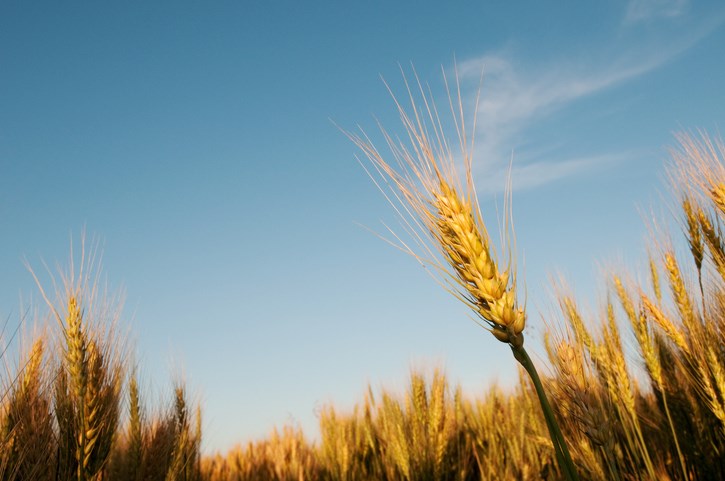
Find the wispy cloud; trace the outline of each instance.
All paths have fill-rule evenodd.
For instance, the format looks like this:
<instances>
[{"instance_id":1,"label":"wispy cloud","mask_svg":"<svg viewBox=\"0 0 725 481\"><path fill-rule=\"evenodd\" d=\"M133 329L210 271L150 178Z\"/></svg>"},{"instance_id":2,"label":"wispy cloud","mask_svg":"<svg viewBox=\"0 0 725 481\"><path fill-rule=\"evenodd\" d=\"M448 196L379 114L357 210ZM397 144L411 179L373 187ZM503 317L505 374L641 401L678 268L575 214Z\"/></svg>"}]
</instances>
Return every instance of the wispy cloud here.
<instances>
[{"instance_id":1,"label":"wispy cloud","mask_svg":"<svg viewBox=\"0 0 725 481\"><path fill-rule=\"evenodd\" d=\"M576 159L557 159L552 145L522 146L522 139L537 125L543 125L556 113L578 101L640 77L665 64L696 43L716 26L716 21L707 26L695 29L677 39L670 38L665 49L659 42L651 46L633 47L607 50L621 53L595 61L585 58L548 63L536 69L516 62L514 57L501 53L489 54L458 64L458 73L463 82L476 87L483 71L483 83L478 108L475 157L482 160L487 179L482 190L500 191L503 187L511 153L515 150L513 169L516 189L530 188L569 176L583 173L621 159L628 154L621 152L589 152ZM558 139L552 139L554 145Z\"/></svg>"},{"instance_id":2,"label":"wispy cloud","mask_svg":"<svg viewBox=\"0 0 725 481\"><path fill-rule=\"evenodd\" d=\"M635 157L635 152L626 151L613 153L570 159L559 160L552 162L543 160L521 165L512 166L510 173L514 190L525 190L552 183L559 180L583 173L606 168L614 164L625 162ZM498 169L493 172L493 175L479 176L477 180L477 188L478 192L491 193L499 192L506 184L509 170Z\"/></svg>"},{"instance_id":3,"label":"wispy cloud","mask_svg":"<svg viewBox=\"0 0 725 481\"><path fill-rule=\"evenodd\" d=\"M659 18L671 18L683 15L687 10L689 6L689 0L630 0L627 6L623 20L625 24L632 24Z\"/></svg>"},{"instance_id":4,"label":"wispy cloud","mask_svg":"<svg viewBox=\"0 0 725 481\"><path fill-rule=\"evenodd\" d=\"M534 73L524 73L515 67L512 61L500 55L488 55L459 65L460 78L478 76L483 72L482 96L478 105L477 135L475 157L482 160L481 169L486 169L485 181L478 187L483 191L500 191L504 187L511 153L515 150L513 168L514 188L518 190L536 187L566 177L583 173L609 162L621 159L622 153L592 153L578 159L557 159L551 151L556 151L555 146L538 145L534 147L522 145L522 139L534 125L543 123L555 113L576 101L646 73L664 62L666 57L652 57L636 62L620 62L594 72L583 65L565 67L558 64L547 65L541 71Z\"/></svg>"}]
</instances>

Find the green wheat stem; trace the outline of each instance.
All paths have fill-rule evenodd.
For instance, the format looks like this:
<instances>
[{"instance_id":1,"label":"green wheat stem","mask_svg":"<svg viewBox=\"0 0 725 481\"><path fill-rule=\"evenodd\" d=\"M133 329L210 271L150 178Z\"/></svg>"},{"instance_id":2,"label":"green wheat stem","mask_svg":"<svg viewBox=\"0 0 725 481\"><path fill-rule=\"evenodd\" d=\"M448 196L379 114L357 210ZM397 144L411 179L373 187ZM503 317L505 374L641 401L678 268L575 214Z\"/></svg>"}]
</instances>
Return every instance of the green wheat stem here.
<instances>
[{"instance_id":1,"label":"green wheat stem","mask_svg":"<svg viewBox=\"0 0 725 481\"><path fill-rule=\"evenodd\" d=\"M516 359L525 369L533 381L547 424L552 442L555 449L558 462L568 481L580 481L563 436L554 415L553 411L544 391L542 382L534 365L523 345L517 346L510 344L513 354Z\"/></svg>"}]
</instances>

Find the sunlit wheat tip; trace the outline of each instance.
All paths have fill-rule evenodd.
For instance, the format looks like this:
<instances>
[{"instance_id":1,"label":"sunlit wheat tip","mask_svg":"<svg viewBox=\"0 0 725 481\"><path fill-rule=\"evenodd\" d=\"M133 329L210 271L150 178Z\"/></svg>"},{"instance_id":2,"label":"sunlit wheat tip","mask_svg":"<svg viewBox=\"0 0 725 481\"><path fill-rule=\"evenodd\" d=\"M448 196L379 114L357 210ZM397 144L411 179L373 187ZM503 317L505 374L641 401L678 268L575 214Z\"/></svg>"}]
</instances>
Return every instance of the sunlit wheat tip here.
<instances>
[{"instance_id":1,"label":"sunlit wheat tip","mask_svg":"<svg viewBox=\"0 0 725 481\"><path fill-rule=\"evenodd\" d=\"M68 314L66 324L66 330L67 348L66 357L73 384L74 393L77 398L82 398L85 394L87 383L87 348L85 336L82 326L82 315L81 310L75 297L70 297L68 304Z\"/></svg>"},{"instance_id":2,"label":"sunlit wheat tip","mask_svg":"<svg viewBox=\"0 0 725 481\"><path fill-rule=\"evenodd\" d=\"M23 392L28 392L31 387L32 383L37 382L39 376L41 372L41 365L43 361L43 358L45 347L44 337L40 337L35 340L32 346L28 361L23 374L22 383Z\"/></svg>"},{"instance_id":3,"label":"sunlit wheat tip","mask_svg":"<svg viewBox=\"0 0 725 481\"><path fill-rule=\"evenodd\" d=\"M702 236L696 211L691 200L689 198L685 197L682 202L682 206L687 226L687 238L690 249L698 271L702 268L702 264L704 256L704 248Z\"/></svg>"}]
</instances>

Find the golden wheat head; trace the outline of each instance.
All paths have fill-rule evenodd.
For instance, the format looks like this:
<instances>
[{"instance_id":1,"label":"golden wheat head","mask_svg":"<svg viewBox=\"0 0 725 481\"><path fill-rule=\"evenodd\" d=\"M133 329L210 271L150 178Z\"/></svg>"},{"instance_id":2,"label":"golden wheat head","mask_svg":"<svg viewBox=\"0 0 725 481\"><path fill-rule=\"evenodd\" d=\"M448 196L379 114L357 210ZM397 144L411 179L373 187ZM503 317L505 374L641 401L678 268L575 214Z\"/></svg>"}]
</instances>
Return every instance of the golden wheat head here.
<instances>
[{"instance_id":1,"label":"golden wheat head","mask_svg":"<svg viewBox=\"0 0 725 481\"><path fill-rule=\"evenodd\" d=\"M432 266L436 273L441 273L449 291L466 304L482 319L497 339L503 342L522 343L526 316L524 309L517 304L515 270L511 264L502 264L497 261L478 203L472 177L472 153L473 141L468 139L465 129L460 87L454 102L449 90L449 100L464 166L465 186L460 180L454 157L443 130L435 103L429 98L418 81L422 107L416 104L412 90L404 75L407 91L411 100L410 115L393 96L410 143L394 140L383 128L382 131L391 152L391 161L387 161L366 135L347 134L362 150L380 177L379 182L371 170L367 170L381 190L383 184L391 186L392 193L383 192L402 218L405 228L418 245L419 249L410 247L398 237L400 247L423 263Z\"/></svg>"}]
</instances>

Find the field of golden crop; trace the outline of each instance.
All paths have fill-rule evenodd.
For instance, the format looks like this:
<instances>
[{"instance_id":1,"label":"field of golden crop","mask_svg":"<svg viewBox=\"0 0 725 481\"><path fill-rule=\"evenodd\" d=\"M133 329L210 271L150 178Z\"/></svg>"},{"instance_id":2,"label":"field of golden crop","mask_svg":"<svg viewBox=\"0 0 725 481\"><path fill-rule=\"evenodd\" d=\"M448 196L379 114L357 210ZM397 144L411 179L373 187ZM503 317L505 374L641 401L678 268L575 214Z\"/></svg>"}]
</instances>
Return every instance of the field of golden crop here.
<instances>
[{"instance_id":1,"label":"field of golden crop","mask_svg":"<svg viewBox=\"0 0 725 481\"><path fill-rule=\"evenodd\" d=\"M519 386L509 393L492 386L479 398L467 397L439 371L429 376L413 372L403 397L370 389L352 410L341 411L330 405L320 413L320 441L312 442L294 428L274 429L267 439L251 442L224 455L201 456L201 408L190 404L183 384L177 384L170 406L144 406L133 366L117 335L118 304L93 282L94 256L90 254L61 278L56 292L42 292L54 320L35 338L17 363L18 370L7 374L0 413L0 477L4 480L230 480L535 480L539 479L644 480L725 480L725 240L721 231L725 220L725 146L703 135L678 137L679 147L672 151L673 204L679 208L677 238L660 231L652 241L647 272L612 272L607 280L609 299L596 316L585 316L565 288L559 288L560 317L548 320L544 342L553 375L539 378L523 350L526 314L516 297L515 261L497 259L479 212L470 171L469 147L461 135L467 181L460 186L449 149L435 134L431 140L418 117L432 114L424 110L404 119L414 148L406 149L390 142L398 162L388 163L365 138L353 137L382 176L391 179L417 222L410 221L437 257L452 293L468 305L497 339L508 344L521 365ZM687 247L684 255L676 255L679 244ZM545 396L536 390L539 380ZM391 165L409 169L397 172Z\"/></svg>"}]
</instances>

